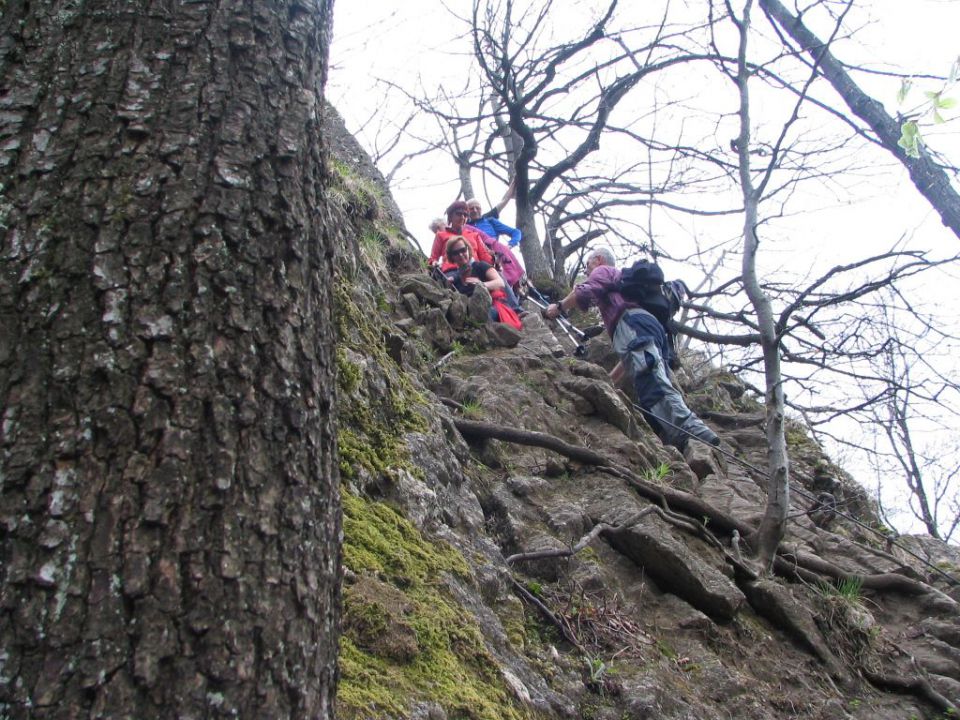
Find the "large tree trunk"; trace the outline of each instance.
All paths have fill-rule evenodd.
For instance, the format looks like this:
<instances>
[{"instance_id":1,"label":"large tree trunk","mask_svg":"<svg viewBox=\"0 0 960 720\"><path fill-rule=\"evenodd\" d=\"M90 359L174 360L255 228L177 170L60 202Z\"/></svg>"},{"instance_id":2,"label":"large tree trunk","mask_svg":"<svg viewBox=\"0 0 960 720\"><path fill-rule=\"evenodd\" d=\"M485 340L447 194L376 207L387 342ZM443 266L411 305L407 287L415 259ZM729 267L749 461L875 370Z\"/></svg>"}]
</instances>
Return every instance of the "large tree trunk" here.
<instances>
[{"instance_id":1,"label":"large tree trunk","mask_svg":"<svg viewBox=\"0 0 960 720\"><path fill-rule=\"evenodd\" d=\"M0 552L0 715L17 718L154 717L330 717L334 695L340 531L333 397L331 290L333 239L324 226L320 96L325 73L332 0L280 0L235 3L92 0L6 1L0 38L0 369Z\"/></svg>"},{"instance_id":2,"label":"large tree trunk","mask_svg":"<svg viewBox=\"0 0 960 720\"><path fill-rule=\"evenodd\" d=\"M915 187L930 203L939 214L944 225L960 238L960 197L946 172L934 162L927 152L922 147L918 158L909 157L898 144L901 133L900 124L888 115L881 104L862 91L824 44L804 24L800 18L794 15L777 0L759 0L759 6L771 16L813 59L824 76L847 104L851 112L869 125L883 146L905 166Z\"/></svg>"}]
</instances>

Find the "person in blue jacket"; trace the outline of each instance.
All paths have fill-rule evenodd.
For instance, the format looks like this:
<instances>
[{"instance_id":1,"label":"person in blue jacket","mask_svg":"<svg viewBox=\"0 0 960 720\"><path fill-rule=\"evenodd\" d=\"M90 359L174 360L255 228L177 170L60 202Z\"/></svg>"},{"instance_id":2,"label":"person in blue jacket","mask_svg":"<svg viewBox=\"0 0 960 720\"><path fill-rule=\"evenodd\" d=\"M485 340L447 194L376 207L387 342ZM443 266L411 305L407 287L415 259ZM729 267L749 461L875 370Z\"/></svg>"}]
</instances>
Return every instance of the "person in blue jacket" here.
<instances>
[{"instance_id":1,"label":"person in blue jacket","mask_svg":"<svg viewBox=\"0 0 960 720\"><path fill-rule=\"evenodd\" d=\"M516 247L522 239L522 234L519 229L509 226L499 220L499 208L494 208L486 214L482 213L481 203L475 197L466 201L469 215L468 223L487 235L495 239L502 235L510 236L509 247Z\"/></svg>"}]
</instances>

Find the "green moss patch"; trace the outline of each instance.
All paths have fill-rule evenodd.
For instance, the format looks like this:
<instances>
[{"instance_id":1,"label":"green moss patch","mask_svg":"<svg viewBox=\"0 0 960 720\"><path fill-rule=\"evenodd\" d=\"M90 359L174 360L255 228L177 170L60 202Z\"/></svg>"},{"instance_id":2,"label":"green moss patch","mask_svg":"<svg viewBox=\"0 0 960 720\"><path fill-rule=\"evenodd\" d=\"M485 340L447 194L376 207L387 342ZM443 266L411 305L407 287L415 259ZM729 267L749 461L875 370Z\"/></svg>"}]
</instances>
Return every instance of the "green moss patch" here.
<instances>
[{"instance_id":1,"label":"green moss patch","mask_svg":"<svg viewBox=\"0 0 960 720\"><path fill-rule=\"evenodd\" d=\"M363 718L405 718L415 703L436 703L443 707L449 717L476 720L518 720L531 717L506 687L494 659L490 656L474 618L451 599L443 587L443 576L449 573L466 577L469 571L463 557L448 545L427 541L411 524L390 507L344 493L344 564L359 578L344 591L343 628L339 655L340 677L337 701L337 715L348 720Z\"/></svg>"},{"instance_id":2,"label":"green moss patch","mask_svg":"<svg viewBox=\"0 0 960 720\"><path fill-rule=\"evenodd\" d=\"M335 294L337 331L339 344L336 355L338 375L339 409L339 465L342 477L349 480L356 477L362 469L375 475L389 476L393 468L403 467L415 475L421 473L410 461L404 438L404 433L427 430L427 423L417 408L426 402L384 348L382 318L375 312L364 312L343 284L338 283ZM349 359L348 349L367 359L369 366L382 375L381 382L375 383L366 376L364 368ZM383 381L388 389L383 391Z\"/></svg>"},{"instance_id":3,"label":"green moss patch","mask_svg":"<svg viewBox=\"0 0 960 720\"><path fill-rule=\"evenodd\" d=\"M435 580L445 571L464 577L469 577L469 570L463 557L451 547L427 542L413 525L387 504L371 502L348 493L343 493L344 533L343 553L345 566L357 573L376 573L393 584L422 585L431 579Z\"/></svg>"}]
</instances>

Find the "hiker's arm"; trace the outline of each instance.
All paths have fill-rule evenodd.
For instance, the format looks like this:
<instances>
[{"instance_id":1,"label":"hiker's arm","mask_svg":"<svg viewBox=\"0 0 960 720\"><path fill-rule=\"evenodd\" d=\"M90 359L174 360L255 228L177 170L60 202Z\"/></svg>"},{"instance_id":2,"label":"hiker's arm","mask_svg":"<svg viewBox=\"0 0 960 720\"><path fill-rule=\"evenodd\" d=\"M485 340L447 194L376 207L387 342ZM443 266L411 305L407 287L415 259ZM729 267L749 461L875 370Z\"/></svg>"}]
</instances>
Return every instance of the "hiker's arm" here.
<instances>
[{"instance_id":1,"label":"hiker's arm","mask_svg":"<svg viewBox=\"0 0 960 720\"><path fill-rule=\"evenodd\" d=\"M502 222L496 219L492 219L491 223L495 231L500 235L506 235L510 236L509 247L516 247L522 239L522 234L519 229L509 226Z\"/></svg>"},{"instance_id":2,"label":"hiker's arm","mask_svg":"<svg viewBox=\"0 0 960 720\"><path fill-rule=\"evenodd\" d=\"M505 285L502 278L495 268L490 267L486 272L483 280L473 277L469 277L465 280L469 283L472 282L481 283L490 291L502 290Z\"/></svg>"},{"instance_id":3,"label":"hiker's arm","mask_svg":"<svg viewBox=\"0 0 960 720\"><path fill-rule=\"evenodd\" d=\"M587 280L575 286L574 290L559 303L549 306L544 315L550 319L555 319L561 311L568 312L575 307L585 310L595 304L613 288L616 275L616 269L609 266L601 265L592 271Z\"/></svg>"},{"instance_id":4,"label":"hiker's arm","mask_svg":"<svg viewBox=\"0 0 960 720\"><path fill-rule=\"evenodd\" d=\"M556 319L562 313L568 312L576 306L577 302L576 295L576 291L572 291L558 303L554 303L548 306L544 311L544 315L549 319Z\"/></svg>"},{"instance_id":5,"label":"hiker's arm","mask_svg":"<svg viewBox=\"0 0 960 720\"><path fill-rule=\"evenodd\" d=\"M445 242L445 238L441 238L439 231L435 236L428 262L431 265L438 261L443 253Z\"/></svg>"},{"instance_id":6,"label":"hiker's arm","mask_svg":"<svg viewBox=\"0 0 960 720\"><path fill-rule=\"evenodd\" d=\"M482 239L483 232L476 230L468 240L473 250L474 259L488 264L493 265L495 260L491 252Z\"/></svg>"}]
</instances>

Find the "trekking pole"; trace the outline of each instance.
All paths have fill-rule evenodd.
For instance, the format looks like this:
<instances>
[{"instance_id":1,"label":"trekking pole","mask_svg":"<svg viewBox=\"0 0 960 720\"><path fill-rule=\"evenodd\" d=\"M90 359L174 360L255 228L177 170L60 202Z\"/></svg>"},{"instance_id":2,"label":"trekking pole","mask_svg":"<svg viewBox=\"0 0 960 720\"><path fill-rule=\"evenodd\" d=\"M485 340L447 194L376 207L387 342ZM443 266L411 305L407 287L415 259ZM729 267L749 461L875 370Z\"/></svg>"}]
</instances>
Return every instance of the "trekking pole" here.
<instances>
[{"instance_id":1,"label":"trekking pole","mask_svg":"<svg viewBox=\"0 0 960 720\"><path fill-rule=\"evenodd\" d=\"M576 346L574 353L576 357L586 357L586 348L583 342L597 336L602 333L604 329L603 325L595 325L582 330L573 325L568 319L562 316L558 316L555 320L569 338ZM541 309L541 315L549 305L542 303L528 294L526 298Z\"/></svg>"},{"instance_id":2,"label":"trekking pole","mask_svg":"<svg viewBox=\"0 0 960 720\"><path fill-rule=\"evenodd\" d=\"M555 319L564 329L574 333L583 340L588 340L601 334L604 330L604 325L593 325L582 330L573 325L565 316L559 316ZM531 286L531 290L535 291L541 300L540 301L528 294L527 298L542 310L546 310L549 304L543 296Z\"/></svg>"},{"instance_id":3,"label":"trekking pole","mask_svg":"<svg viewBox=\"0 0 960 720\"><path fill-rule=\"evenodd\" d=\"M563 318L557 317L557 323L575 346L574 355L577 357L584 357L586 354L586 349L582 342L575 337L573 331L577 331L582 337L583 333L573 326ZM541 309L541 315L545 312L548 305L540 302L528 294L527 298L534 304Z\"/></svg>"},{"instance_id":4,"label":"trekking pole","mask_svg":"<svg viewBox=\"0 0 960 720\"><path fill-rule=\"evenodd\" d=\"M435 265L431 265L429 271L430 277L443 287L446 289L454 289L452 281L441 271L439 266Z\"/></svg>"}]
</instances>

